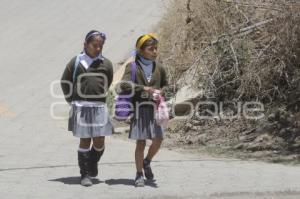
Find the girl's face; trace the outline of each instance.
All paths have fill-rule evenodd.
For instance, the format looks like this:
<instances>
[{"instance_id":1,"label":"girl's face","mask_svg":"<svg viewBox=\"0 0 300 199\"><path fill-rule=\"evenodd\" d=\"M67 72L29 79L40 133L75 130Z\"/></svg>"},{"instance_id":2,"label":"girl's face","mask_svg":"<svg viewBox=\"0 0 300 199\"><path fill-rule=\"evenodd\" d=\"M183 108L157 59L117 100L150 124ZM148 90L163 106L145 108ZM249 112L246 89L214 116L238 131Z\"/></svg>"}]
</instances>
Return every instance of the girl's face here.
<instances>
[{"instance_id":1,"label":"girl's face","mask_svg":"<svg viewBox=\"0 0 300 199\"><path fill-rule=\"evenodd\" d=\"M102 37L98 36L95 37L87 43L86 41L84 44L85 52L86 50L87 54L92 58L95 58L100 55L100 54L102 51L104 43L104 39Z\"/></svg>"},{"instance_id":2,"label":"girl's face","mask_svg":"<svg viewBox=\"0 0 300 199\"><path fill-rule=\"evenodd\" d=\"M156 43L155 45L151 45L146 47L145 48L144 50L140 50L140 53L143 57L152 61L155 61L158 55L157 50L158 50L158 46Z\"/></svg>"}]
</instances>

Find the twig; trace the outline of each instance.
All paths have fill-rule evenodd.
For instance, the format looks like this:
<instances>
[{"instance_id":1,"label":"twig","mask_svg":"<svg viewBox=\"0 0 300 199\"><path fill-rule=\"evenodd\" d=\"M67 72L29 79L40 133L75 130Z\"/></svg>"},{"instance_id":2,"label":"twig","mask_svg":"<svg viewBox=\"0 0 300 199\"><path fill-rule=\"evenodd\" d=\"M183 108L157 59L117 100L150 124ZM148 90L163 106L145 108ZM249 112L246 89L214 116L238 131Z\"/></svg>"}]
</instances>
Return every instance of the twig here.
<instances>
[{"instance_id":1,"label":"twig","mask_svg":"<svg viewBox=\"0 0 300 199\"><path fill-rule=\"evenodd\" d=\"M235 71L237 78L239 75L239 64L237 56L234 48L232 44L233 43L230 43L230 47L234 55L235 63L235 67L236 71Z\"/></svg>"},{"instance_id":2,"label":"twig","mask_svg":"<svg viewBox=\"0 0 300 199\"><path fill-rule=\"evenodd\" d=\"M187 7L187 14L188 12L186 20L186 24L190 24L188 23L192 22L192 19L191 14L192 16L191 12L192 14L190 3L191 5L191 0L187 0L187 4L186 9Z\"/></svg>"},{"instance_id":3,"label":"twig","mask_svg":"<svg viewBox=\"0 0 300 199\"><path fill-rule=\"evenodd\" d=\"M273 19L269 19L264 21L259 22L247 27L237 30L232 34L235 35L241 33L257 28L265 25L273 21Z\"/></svg>"}]
</instances>

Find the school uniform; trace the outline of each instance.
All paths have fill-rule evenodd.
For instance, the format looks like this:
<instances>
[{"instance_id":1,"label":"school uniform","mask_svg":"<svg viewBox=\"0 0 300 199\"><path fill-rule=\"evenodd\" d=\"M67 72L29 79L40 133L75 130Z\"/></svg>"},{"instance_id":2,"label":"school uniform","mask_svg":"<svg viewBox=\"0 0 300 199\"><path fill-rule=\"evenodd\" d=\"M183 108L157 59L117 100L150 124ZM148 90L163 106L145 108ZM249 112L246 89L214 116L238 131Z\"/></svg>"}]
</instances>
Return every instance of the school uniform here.
<instances>
[{"instance_id":1,"label":"school uniform","mask_svg":"<svg viewBox=\"0 0 300 199\"><path fill-rule=\"evenodd\" d=\"M80 138L90 138L104 136L108 136L112 134L113 128L110 120L108 108L106 102L106 94L112 82L113 76L113 70L112 63L106 58L100 55L96 58L92 59L84 52L79 55L79 63L75 71L76 56L68 63L62 76L61 80L72 82L73 90L66 84L62 83L61 86L67 102L71 105L69 121L68 126L68 130L73 132L73 136ZM73 92L71 96L67 96L69 92Z\"/></svg>"},{"instance_id":2,"label":"school uniform","mask_svg":"<svg viewBox=\"0 0 300 199\"><path fill-rule=\"evenodd\" d=\"M152 64L144 64L141 58L137 57L136 62L137 69L136 72L136 80L133 84L134 91L134 95L132 101L134 108L134 116L131 120L129 135L130 139L138 140L142 140L153 139L158 138L163 139L164 135L164 131L162 127L157 124L154 117L155 111L155 106L152 105L155 104L153 97L143 90L145 86L150 87L164 91L168 85L166 73L164 68L159 64L153 61ZM126 81L131 82L131 64L129 63L126 67L122 80L124 81L120 86L122 91L130 92L133 86L128 83Z\"/></svg>"}]
</instances>

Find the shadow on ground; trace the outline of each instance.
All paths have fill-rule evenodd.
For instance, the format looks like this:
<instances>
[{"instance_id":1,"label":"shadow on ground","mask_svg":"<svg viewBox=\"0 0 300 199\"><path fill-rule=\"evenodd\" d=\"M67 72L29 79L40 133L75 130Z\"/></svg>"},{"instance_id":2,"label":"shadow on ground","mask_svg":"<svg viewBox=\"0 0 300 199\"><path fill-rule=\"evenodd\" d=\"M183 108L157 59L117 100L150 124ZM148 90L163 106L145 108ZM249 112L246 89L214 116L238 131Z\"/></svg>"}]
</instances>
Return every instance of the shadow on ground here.
<instances>
[{"instance_id":1,"label":"shadow on ground","mask_svg":"<svg viewBox=\"0 0 300 199\"><path fill-rule=\"evenodd\" d=\"M134 180L132 179L108 179L110 180L106 180L105 183L110 186L115 185L119 185L134 186ZM149 186L154 188L158 188L158 186L155 181L152 181L146 180L145 183L146 186Z\"/></svg>"},{"instance_id":2,"label":"shadow on ground","mask_svg":"<svg viewBox=\"0 0 300 199\"><path fill-rule=\"evenodd\" d=\"M77 177L69 177L61 178L50 180L48 181L55 182L60 182L64 184L71 185L79 185L80 183L80 177L76 176ZM93 184L99 184L104 182L97 179L92 179Z\"/></svg>"}]
</instances>

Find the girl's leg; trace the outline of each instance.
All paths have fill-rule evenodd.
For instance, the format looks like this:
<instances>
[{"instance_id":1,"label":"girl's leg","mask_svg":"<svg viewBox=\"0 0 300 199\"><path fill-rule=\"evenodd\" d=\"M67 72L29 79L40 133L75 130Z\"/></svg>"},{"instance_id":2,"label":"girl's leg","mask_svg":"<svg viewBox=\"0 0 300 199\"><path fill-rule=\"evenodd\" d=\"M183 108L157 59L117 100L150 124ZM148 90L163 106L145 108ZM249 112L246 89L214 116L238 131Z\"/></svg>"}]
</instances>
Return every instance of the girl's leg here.
<instances>
[{"instance_id":1,"label":"girl's leg","mask_svg":"<svg viewBox=\"0 0 300 199\"><path fill-rule=\"evenodd\" d=\"M144 140L137 140L136 144L135 157L136 168L137 170L135 181L135 186L138 187L143 187L144 185L143 165L144 151L146 145L146 141Z\"/></svg>"},{"instance_id":2,"label":"girl's leg","mask_svg":"<svg viewBox=\"0 0 300 199\"><path fill-rule=\"evenodd\" d=\"M144 140L137 140L136 144L135 155L135 160L137 172L142 172L143 166L144 152L146 144L146 141Z\"/></svg>"},{"instance_id":3,"label":"girl's leg","mask_svg":"<svg viewBox=\"0 0 300 199\"><path fill-rule=\"evenodd\" d=\"M97 138L93 138L93 145L96 149L100 149L104 148L105 144L105 137L95 137Z\"/></svg>"},{"instance_id":4,"label":"girl's leg","mask_svg":"<svg viewBox=\"0 0 300 199\"><path fill-rule=\"evenodd\" d=\"M143 166L146 178L150 180L152 180L154 178L154 174L153 173L150 165L151 161L155 155L156 155L159 150L163 140L161 139L153 139L152 142L151 146L149 148L148 153L146 157L143 162Z\"/></svg>"},{"instance_id":5,"label":"girl's leg","mask_svg":"<svg viewBox=\"0 0 300 199\"><path fill-rule=\"evenodd\" d=\"M97 137L93 138L93 145L90 152L90 172L89 172L91 177L96 177L98 174L98 163L100 160L104 152L105 146L105 137Z\"/></svg>"},{"instance_id":6,"label":"girl's leg","mask_svg":"<svg viewBox=\"0 0 300 199\"><path fill-rule=\"evenodd\" d=\"M152 142L151 146L149 148L148 153L146 157L147 160L151 161L155 155L156 155L160 148L162 143L163 139L156 138L158 139L153 139Z\"/></svg>"},{"instance_id":7,"label":"girl's leg","mask_svg":"<svg viewBox=\"0 0 300 199\"><path fill-rule=\"evenodd\" d=\"M90 149L91 142L91 138L80 138L79 150L82 149L82 150L86 149L86 150Z\"/></svg>"}]
</instances>

